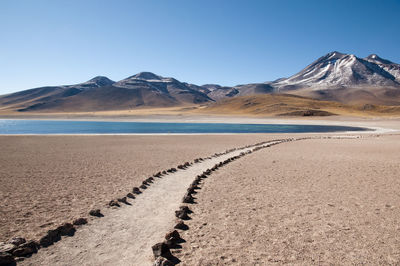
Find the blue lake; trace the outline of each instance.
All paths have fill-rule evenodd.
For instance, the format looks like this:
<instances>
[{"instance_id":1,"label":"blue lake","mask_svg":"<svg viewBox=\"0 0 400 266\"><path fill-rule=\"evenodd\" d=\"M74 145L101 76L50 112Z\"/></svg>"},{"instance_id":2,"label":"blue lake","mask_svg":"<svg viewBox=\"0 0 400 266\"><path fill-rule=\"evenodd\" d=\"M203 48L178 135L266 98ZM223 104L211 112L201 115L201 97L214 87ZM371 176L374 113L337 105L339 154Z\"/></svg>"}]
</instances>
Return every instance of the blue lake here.
<instances>
[{"instance_id":1,"label":"blue lake","mask_svg":"<svg viewBox=\"0 0 400 266\"><path fill-rule=\"evenodd\" d=\"M174 133L188 134L199 133L300 133L354 131L364 131L368 129L358 127L336 126L314 125L268 124L241 124L219 123L169 123L147 122L116 122L92 121L30 120L20 120L0 119L0 134L151 134Z\"/></svg>"}]
</instances>

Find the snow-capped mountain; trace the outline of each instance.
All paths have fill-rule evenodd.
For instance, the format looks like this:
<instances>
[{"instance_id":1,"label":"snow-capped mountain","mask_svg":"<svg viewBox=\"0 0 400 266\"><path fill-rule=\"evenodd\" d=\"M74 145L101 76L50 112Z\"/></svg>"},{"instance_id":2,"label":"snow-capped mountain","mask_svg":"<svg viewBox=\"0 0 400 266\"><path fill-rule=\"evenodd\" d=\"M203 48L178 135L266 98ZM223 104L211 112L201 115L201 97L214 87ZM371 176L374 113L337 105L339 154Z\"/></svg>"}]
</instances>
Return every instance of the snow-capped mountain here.
<instances>
[{"instance_id":1,"label":"snow-capped mountain","mask_svg":"<svg viewBox=\"0 0 400 266\"><path fill-rule=\"evenodd\" d=\"M312 63L298 73L288 78L280 79L273 82L268 82L274 89L274 93L287 93L314 98L315 99L330 100L352 104L363 104L367 103L389 105L400 105L400 65L381 58L374 54L363 59L351 54L345 54L338 52L331 52Z\"/></svg>"},{"instance_id":2,"label":"snow-capped mountain","mask_svg":"<svg viewBox=\"0 0 400 266\"><path fill-rule=\"evenodd\" d=\"M380 57L375 54L372 54L365 58L364 57L365 60L370 62L376 64L387 72L394 76L397 82L400 83L400 64L397 64L385 59L380 58Z\"/></svg>"},{"instance_id":3,"label":"snow-capped mountain","mask_svg":"<svg viewBox=\"0 0 400 266\"><path fill-rule=\"evenodd\" d=\"M372 55L364 59L356 57L355 55L336 52L331 52L317 60L298 73L286 79L282 79L272 84L276 92L282 92L292 90L307 88L313 88L314 90L327 89L347 88L352 87L370 86L374 87L383 86L398 87L400 84L396 78L400 73L397 65L385 60L377 61L378 56Z\"/></svg>"},{"instance_id":4,"label":"snow-capped mountain","mask_svg":"<svg viewBox=\"0 0 400 266\"><path fill-rule=\"evenodd\" d=\"M281 78L274 81L241 85L230 87L212 86L205 92L211 98L218 101L222 99L248 95L276 93L286 93L295 94L320 99L332 100L351 103L362 103L367 102L385 104L396 104L400 103L400 85L400 65L381 58L374 54L364 58L359 58L351 54L344 54L336 51L327 54L306 67L298 73L288 78Z\"/></svg>"}]
</instances>

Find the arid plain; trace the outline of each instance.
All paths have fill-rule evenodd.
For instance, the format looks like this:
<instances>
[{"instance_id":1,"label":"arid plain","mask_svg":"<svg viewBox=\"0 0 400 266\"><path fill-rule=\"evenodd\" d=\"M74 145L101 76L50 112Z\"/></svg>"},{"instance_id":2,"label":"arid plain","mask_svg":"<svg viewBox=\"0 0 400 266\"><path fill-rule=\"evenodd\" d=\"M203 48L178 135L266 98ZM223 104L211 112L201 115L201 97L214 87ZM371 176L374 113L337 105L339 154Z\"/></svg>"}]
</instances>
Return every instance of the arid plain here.
<instances>
[{"instance_id":1,"label":"arid plain","mask_svg":"<svg viewBox=\"0 0 400 266\"><path fill-rule=\"evenodd\" d=\"M2 165L0 174L2 185L0 191L2 200L1 205L1 241L16 235L20 235L30 238L37 238L59 223L88 215L88 211L96 207L103 207L112 199L125 196L134 186L139 187L144 179L156 173L199 157L205 157L224 150L257 142L270 138L260 135L234 135L230 136L216 135L192 136L188 135L170 136L138 136L0 136L0 144L2 148L1 159Z\"/></svg>"},{"instance_id":2,"label":"arid plain","mask_svg":"<svg viewBox=\"0 0 400 266\"><path fill-rule=\"evenodd\" d=\"M187 241L177 255L185 265L256 265L277 264L300 265L352 265L359 264L382 265L397 265L400 261L400 237L399 210L400 194L399 163L400 135L351 139L315 139L281 144L252 154L227 166L207 180L197 196L197 204L192 206L193 214L187 224L191 228L181 236Z\"/></svg>"},{"instance_id":3,"label":"arid plain","mask_svg":"<svg viewBox=\"0 0 400 266\"><path fill-rule=\"evenodd\" d=\"M153 261L151 245L143 244L138 251L144 255L125 254L120 262L114 258L124 247L123 243L106 241L108 234L115 234L117 238L125 235L128 229L118 230L119 222L124 214L129 213L131 225L136 223L134 210L144 209L139 215L158 216L139 198L158 193L158 198L145 199L156 201L159 207L177 208L181 204L179 199L172 204L166 194L179 193L179 188L167 188L163 182L143 191L142 195L117 209L106 207L109 201L124 196L148 177L158 172L198 158L205 158L227 150L270 140L311 137L310 139L284 143L254 152L217 170L201 182L195 196L195 204L188 205L193 212L186 223L190 230L179 231L185 242L180 249L173 249L173 255L184 265L329 264L354 263L395 264L400 262L400 246L398 218L400 214L398 204L400 187L398 161L400 120L396 119L380 119L340 117L309 120L301 119L267 119L236 117L187 117L184 121L235 122L329 124L363 126L376 129L376 132L356 133L287 134L162 135L86 136L1 136L1 199L1 242L15 236L37 240L50 229L79 217L89 218L89 224L77 230L74 237L67 237L21 262L25 265L68 265L71 261L71 247L86 247L88 240L84 238L104 223L114 224L109 231L101 231L102 236L97 244L114 248L99 250L105 265L132 260L134 265L151 265ZM176 221L172 211L170 216L160 216L158 220L163 226L148 238L155 242L162 242L164 236ZM74 264L95 265L99 262L91 251L83 248ZM197 176L196 165L179 172L184 180L192 180ZM90 218L87 211L99 207L107 216L103 218ZM129 235L135 243L145 239ZM183 117L170 117L170 121L179 120Z\"/></svg>"}]
</instances>

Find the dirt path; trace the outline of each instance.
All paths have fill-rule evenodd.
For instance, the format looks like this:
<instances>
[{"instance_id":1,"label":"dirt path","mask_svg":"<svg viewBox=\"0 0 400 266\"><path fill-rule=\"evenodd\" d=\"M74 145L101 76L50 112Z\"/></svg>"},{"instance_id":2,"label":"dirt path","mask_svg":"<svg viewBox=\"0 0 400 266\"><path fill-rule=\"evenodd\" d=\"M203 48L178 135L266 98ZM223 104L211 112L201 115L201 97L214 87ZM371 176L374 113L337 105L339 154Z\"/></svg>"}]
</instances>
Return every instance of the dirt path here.
<instances>
[{"instance_id":1,"label":"dirt path","mask_svg":"<svg viewBox=\"0 0 400 266\"><path fill-rule=\"evenodd\" d=\"M194 164L185 170L182 170L159 179L134 200L130 200L131 206L126 205L117 210L109 209L103 211L105 216L78 230L74 237L67 237L47 248L41 249L38 253L22 262L18 265L151 265L153 261L151 246L163 240L164 234L173 228L175 219L174 212L181 204L182 197L195 177L216 164L253 148L240 149L218 157L206 160L200 163Z\"/></svg>"}]
</instances>

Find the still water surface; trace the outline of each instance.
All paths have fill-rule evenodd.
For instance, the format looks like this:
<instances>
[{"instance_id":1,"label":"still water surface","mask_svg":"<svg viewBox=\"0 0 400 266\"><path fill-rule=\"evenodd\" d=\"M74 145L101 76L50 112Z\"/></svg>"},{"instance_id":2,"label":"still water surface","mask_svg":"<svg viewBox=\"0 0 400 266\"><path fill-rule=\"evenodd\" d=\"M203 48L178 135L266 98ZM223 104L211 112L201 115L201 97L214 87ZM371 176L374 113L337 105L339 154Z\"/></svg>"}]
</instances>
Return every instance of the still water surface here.
<instances>
[{"instance_id":1,"label":"still water surface","mask_svg":"<svg viewBox=\"0 0 400 266\"><path fill-rule=\"evenodd\" d=\"M368 129L357 127L338 126L316 125L275 124L242 124L220 123L169 123L147 122L121 122L91 121L31 120L24 120L0 119L0 134L159 134L178 133L183 134L206 133L307 133L353 131L364 131Z\"/></svg>"}]
</instances>

